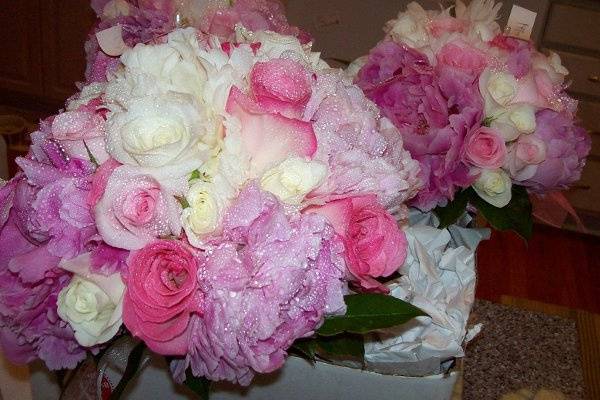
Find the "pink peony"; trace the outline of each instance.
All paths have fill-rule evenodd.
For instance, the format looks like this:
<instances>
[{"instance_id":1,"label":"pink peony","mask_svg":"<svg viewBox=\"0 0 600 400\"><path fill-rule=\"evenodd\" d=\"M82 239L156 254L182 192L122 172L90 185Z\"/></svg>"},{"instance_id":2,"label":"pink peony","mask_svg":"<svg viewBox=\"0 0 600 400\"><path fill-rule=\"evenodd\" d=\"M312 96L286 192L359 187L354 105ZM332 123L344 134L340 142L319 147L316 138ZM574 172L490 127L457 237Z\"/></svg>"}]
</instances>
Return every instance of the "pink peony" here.
<instances>
[{"instance_id":1,"label":"pink peony","mask_svg":"<svg viewBox=\"0 0 600 400\"><path fill-rule=\"evenodd\" d=\"M50 369L74 368L86 355L85 350L77 344L70 327L58 318L56 311L56 302L59 291L70 282L70 275L58 267L59 258L50 254L46 245L37 245L32 237L25 235L28 230L26 223L34 193L22 175L18 175L4 187L0 188L0 210L9 210L8 218L0 221L0 344L5 355L12 361L19 364L31 362L36 358L41 358Z\"/></svg>"},{"instance_id":2,"label":"pink peony","mask_svg":"<svg viewBox=\"0 0 600 400\"><path fill-rule=\"evenodd\" d=\"M407 252L407 242L405 234L401 232L395 219L383 208L378 204L376 196L372 195L350 197L330 202L322 206L311 207L304 212L309 213L314 213L325 216L337 232L344 240L346 265L351 275L355 277L364 289L374 289L382 286L373 278L389 276L400 268L404 262Z\"/></svg>"},{"instance_id":3,"label":"pink peony","mask_svg":"<svg viewBox=\"0 0 600 400\"><path fill-rule=\"evenodd\" d=\"M191 325L190 321L191 315L202 311L203 295L199 290L197 278L200 260L190 247L174 240L164 240L151 243L142 249L133 253L128 261L128 272L125 279L127 287L123 307L123 321L131 333L144 341L150 349L160 354L171 355L184 355L187 351Z\"/></svg>"},{"instance_id":4,"label":"pink peony","mask_svg":"<svg viewBox=\"0 0 600 400\"><path fill-rule=\"evenodd\" d=\"M28 209L22 216L27 234L38 242L47 242L48 251L58 257L72 258L84 251L90 240L96 233L93 216L87 203L87 198L90 188L90 176L93 172L93 166L88 162L75 158L67 159L55 143L47 140L40 131L38 135L33 135L33 142L29 157L15 160L22 169L27 178L31 191L35 192L31 203L27 205Z\"/></svg>"},{"instance_id":5,"label":"pink peony","mask_svg":"<svg viewBox=\"0 0 600 400\"><path fill-rule=\"evenodd\" d=\"M312 121L319 144L314 159L328 165L329 174L324 183L308 196L313 197L347 196L352 193L375 193L382 204L387 206L402 203L413 197L419 188L418 163L413 160L405 149L402 140L397 131L388 120L380 116L375 106L367 99L359 88L344 79L341 71L328 70L317 72L312 96L306 107L304 119Z\"/></svg>"},{"instance_id":6,"label":"pink peony","mask_svg":"<svg viewBox=\"0 0 600 400\"><path fill-rule=\"evenodd\" d=\"M485 127L481 127L468 134L465 140L463 151L463 159L468 163L481 168L490 169L500 168L504 163L507 152L503 137L494 129Z\"/></svg>"},{"instance_id":7,"label":"pink peony","mask_svg":"<svg viewBox=\"0 0 600 400\"><path fill-rule=\"evenodd\" d=\"M461 151L466 133L481 123L483 103L478 88L478 79L456 68L443 68L436 70L430 66L426 56L406 46L389 41L383 41L370 51L368 62L359 72L356 80L369 99L373 100L398 129L403 140L405 147L420 164L420 177L425 185L411 203L423 210L429 210L452 199L456 191L473 183L476 177L470 173L469 168L460 158Z\"/></svg>"},{"instance_id":8,"label":"pink peony","mask_svg":"<svg viewBox=\"0 0 600 400\"><path fill-rule=\"evenodd\" d=\"M176 379L183 381L188 366L195 376L204 376L211 380L227 380L248 386L255 373L266 373L274 371L283 365L288 349L296 339L311 335L322 322L325 315L344 313L343 288L343 245L324 218L316 215L288 217L275 197L251 185L244 189L227 213L224 224L224 241L207 255L205 264L198 276L202 290L206 295L203 315L193 315L189 350L185 359L174 361L171 366Z\"/></svg>"},{"instance_id":9,"label":"pink peony","mask_svg":"<svg viewBox=\"0 0 600 400\"><path fill-rule=\"evenodd\" d=\"M536 116L536 130L532 135L546 144L546 159L538 165L534 175L521 183L532 191L538 193L564 189L580 179L582 171L585 165L586 158L591 149L591 138L582 127L577 126L571 117L565 114L546 109L538 112Z\"/></svg>"},{"instance_id":10,"label":"pink peony","mask_svg":"<svg viewBox=\"0 0 600 400\"><path fill-rule=\"evenodd\" d=\"M181 229L179 217L181 213L181 207L171 191L163 186L152 176L145 173L143 169L129 166L120 166L114 170L108 179L104 193L95 207L96 224L99 232L105 242L114 247L129 250L137 250L160 237L171 235L179 236Z\"/></svg>"},{"instance_id":11,"label":"pink peony","mask_svg":"<svg viewBox=\"0 0 600 400\"><path fill-rule=\"evenodd\" d=\"M310 76L307 70L302 65L295 61L286 59L275 59L265 62L259 62L255 64L250 74L251 91L258 104L270 112L278 113L291 118L297 118L301 116L305 106L311 94L311 87Z\"/></svg>"}]
</instances>

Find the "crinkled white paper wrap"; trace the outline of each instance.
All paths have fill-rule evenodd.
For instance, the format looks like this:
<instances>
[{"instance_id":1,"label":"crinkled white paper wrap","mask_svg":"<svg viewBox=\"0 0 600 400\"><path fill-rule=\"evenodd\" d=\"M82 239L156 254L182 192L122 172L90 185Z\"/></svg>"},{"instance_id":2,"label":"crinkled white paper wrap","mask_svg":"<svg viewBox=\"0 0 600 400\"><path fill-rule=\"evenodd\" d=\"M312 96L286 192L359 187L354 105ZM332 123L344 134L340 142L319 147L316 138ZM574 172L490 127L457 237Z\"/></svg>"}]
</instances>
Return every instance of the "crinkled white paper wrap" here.
<instances>
[{"instance_id":1,"label":"crinkled white paper wrap","mask_svg":"<svg viewBox=\"0 0 600 400\"><path fill-rule=\"evenodd\" d=\"M409 244L409 253L405 263L400 272L402 276L388 285L393 296L409 302L424 311L432 317L419 317L404 325L372 334L365 342L365 360L367 369L386 374L395 374L407 376L423 376L444 373L454 358L464 356L463 343L478 333L480 327L476 326L468 331L466 325L474 299L476 279L475 262L475 251L480 241L489 237L489 229L472 229L464 227L471 221L467 215L457 225L453 225L446 229L436 229L439 224L437 218L431 214L425 214L412 210L410 217L410 226L405 230Z\"/></svg>"}]
</instances>

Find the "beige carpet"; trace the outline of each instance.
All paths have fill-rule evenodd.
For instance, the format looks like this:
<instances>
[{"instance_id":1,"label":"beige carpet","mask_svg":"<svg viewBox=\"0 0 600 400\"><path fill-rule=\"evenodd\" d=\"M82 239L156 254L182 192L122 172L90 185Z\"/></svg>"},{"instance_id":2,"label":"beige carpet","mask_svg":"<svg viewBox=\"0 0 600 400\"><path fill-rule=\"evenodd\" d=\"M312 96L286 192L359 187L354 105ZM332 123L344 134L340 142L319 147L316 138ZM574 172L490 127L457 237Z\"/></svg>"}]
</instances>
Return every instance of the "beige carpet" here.
<instances>
[{"instance_id":1,"label":"beige carpet","mask_svg":"<svg viewBox=\"0 0 600 400\"><path fill-rule=\"evenodd\" d=\"M600 399L600 369L598 365L600 358L600 316L584 312L523 300L505 297L500 305L484 301L477 301L472 314L473 322L484 323L482 334L469 344L464 362L464 373L463 384L459 392L464 400L493 399Z\"/></svg>"}]
</instances>

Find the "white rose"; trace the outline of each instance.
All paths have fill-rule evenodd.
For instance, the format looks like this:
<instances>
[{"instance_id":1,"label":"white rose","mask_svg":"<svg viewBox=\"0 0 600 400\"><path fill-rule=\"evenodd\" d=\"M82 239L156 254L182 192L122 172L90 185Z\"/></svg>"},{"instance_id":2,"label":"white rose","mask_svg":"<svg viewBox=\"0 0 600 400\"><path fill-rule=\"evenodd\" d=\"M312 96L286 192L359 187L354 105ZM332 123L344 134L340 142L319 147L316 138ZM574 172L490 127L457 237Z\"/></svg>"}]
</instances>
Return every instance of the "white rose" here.
<instances>
[{"instance_id":1,"label":"white rose","mask_svg":"<svg viewBox=\"0 0 600 400\"><path fill-rule=\"evenodd\" d=\"M189 94L199 100L202 96L204 86L207 80L207 73L197 57L199 47L194 30L190 28L176 30L168 35L167 43L155 45L137 44L134 48L126 50L120 57L123 68L109 84L107 95L108 99L125 105L133 98L148 95L153 93L157 94L171 92L175 92Z\"/></svg>"},{"instance_id":2,"label":"white rose","mask_svg":"<svg viewBox=\"0 0 600 400\"><path fill-rule=\"evenodd\" d=\"M491 126L499 131L507 142L515 140L522 134L529 134L534 132L536 128L535 108L533 106L525 104L519 104L511 107L498 109L491 117L492 121Z\"/></svg>"},{"instance_id":3,"label":"white rose","mask_svg":"<svg viewBox=\"0 0 600 400\"><path fill-rule=\"evenodd\" d=\"M202 119L201 109L189 96L172 94L157 96L153 96L137 99L131 102L127 110L113 112L108 115L107 124L107 150L118 161L124 164L155 168L178 165L190 172L199 166L209 150L200 140L205 136L214 134L214 127L207 121Z\"/></svg>"},{"instance_id":4,"label":"white rose","mask_svg":"<svg viewBox=\"0 0 600 400\"><path fill-rule=\"evenodd\" d=\"M492 72L486 84L486 89L494 101L495 101L502 106L507 106L515 97L517 93L517 81L513 75L505 72Z\"/></svg>"},{"instance_id":5,"label":"white rose","mask_svg":"<svg viewBox=\"0 0 600 400\"><path fill-rule=\"evenodd\" d=\"M76 99L73 99L68 102L66 107L67 111L73 111L77 110L80 106L88 104L92 100L96 98L101 96L104 92L106 88L106 83L95 82L88 85L84 86Z\"/></svg>"},{"instance_id":6,"label":"white rose","mask_svg":"<svg viewBox=\"0 0 600 400\"><path fill-rule=\"evenodd\" d=\"M292 157L285 160L275 167L265 172L260 182L263 189L272 193L283 202L296 205L301 203L305 196L312 190L320 185L327 175L327 167L323 164L312 161L307 161L296 157Z\"/></svg>"},{"instance_id":7,"label":"white rose","mask_svg":"<svg viewBox=\"0 0 600 400\"><path fill-rule=\"evenodd\" d=\"M559 85L563 83L565 78L569 73L569 72L562 64L560 57L557 53L553 52L549 52L549 54L547 57L540 53L536 53L533 58L533 69L541 69L547 71L551 80L555 85Z\"/></svg>"},{"instance_id":8,"label":"white rose","mask_svg":"<svg viewBox=\"0 0 600 400\"><path fill-rule=\"evenodd\" d=\"M489 170L483 169L480 176L474 184L473 187L477 194L487 202L498 208L506 206L511 201L511 195L512 183L510 178L506 172L501 169L493 170Z\"/></svg>"},{"instance_id":9,"label":"white rose","mask_svg":"<svg viewBox=\"0 0 600 400\"><path fill-rule=\"evenodd\" d=\"M291 59L304 64L309 65L316 70L328 68L328 65L320 57L320 53L311 51L311 45L302 45L296 37L289 35L283 35L270 31L264 31L252 32L247 30L242 27L236 27L236 35L241 43L259 43L261 44L256 53L256 58L260 61L270 60L276 58L284 58Z\"/></svg>"},{"instance_id":10,"label":"white rose","mask_svg":"<svg viewBox=\"0 0 600 400\"><path fill-rule=\"evenodd\" d=\"M213 184L205 181L201 181L192 185L186 196L189 207L184 210L182 215L184 227L195 235L202 236L214 232L217 228L220 221L220 215L223 207L223 203L216 192Z\"/></svg>"},{"instance_id":11,"label":"white rose","mask_svg":"<svg viewBox=\"0 0 600 400\"><path fill-rule=\"evenodd\" d=\"M112 19L116 18L120 16L126 16L130 15L129 5L126 0L110 0L104 7L102 13L103 18L108 19Z\"/></svg>"},{"instance_id":12,"label":"white rose","mask_svg":"<svg viewBox=\"0 0 600 400\"><path fill-rule=\"evenodd\" d=\"M90 253L86 253L73 259L61 261L58 266L75 274L67 287L63 288L59 294L57 302L58 307L57 311L60 318L68 323L74 331L76 341L83 346L88 347L107 342L116 334L122 323L122 305L125 286L119 273L108 276L95 274L90 271L91 259Z\"/></svg>"},{"instance_id":13,"label":"white rose","mask_svg":"<svg viewBox=\"0 0 600 400\"><path fill-rule=\"evenodd\" d=\"M420 48L429 45L429 36L427 30L427 25L429 21L429 17L426 11L418 4L414 2L407 5L407 11L399 13L396 19L387 22L384 29L394 41L405 43L414 48Z\"/></svg>"},{"instance_id":14,"label":"white rose","mask_svg":"<svg viewBox=\"0 0 600 400\"><path fill-rule=\"evenodd\" d=\"M527 134L535 132L536 127L535 108L529 105L521 105L515 107L510 111L509 116L510 121L512 122L519 132Z\"/></svg>"}]
</instances>

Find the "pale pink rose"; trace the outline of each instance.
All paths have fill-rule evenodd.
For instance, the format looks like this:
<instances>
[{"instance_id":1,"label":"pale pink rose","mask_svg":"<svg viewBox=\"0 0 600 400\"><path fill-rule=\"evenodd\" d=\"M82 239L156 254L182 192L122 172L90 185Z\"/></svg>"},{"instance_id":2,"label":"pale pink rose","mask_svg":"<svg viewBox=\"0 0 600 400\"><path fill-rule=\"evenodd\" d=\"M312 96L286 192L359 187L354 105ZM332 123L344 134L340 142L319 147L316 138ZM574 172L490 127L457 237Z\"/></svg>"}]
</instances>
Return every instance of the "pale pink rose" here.
<instances>
[{"instance_id":1,"label":"pale pink rose","mask_svg":"<svg viewBox=\"0 0 600 400\"><path fill-rule=\"evenodd\" d=\"M466 21L462 20L453 17L447 16L449 17L441 17L433 19L429 22L428 27L429 31L433 37L437 38L447 33L459 32L463 32L466 27Z\"/></svg>"},{"instance_id":2,"label":"pale pink rose","mask_svg":"<svg viewBox=\"0 0 600 400\"><path fill-rule=\"evenodd\" d=\"M241 135L244 148L250 156L252 173L259 177L265 171L291 156L306 158L312 158L317 148L317 140L311 123L293 118L289 118L280 114L270 112L241 91L236 87L232 87L227 103L226 110L229 114L237 118L241 124Z\"/></svg>"},{"instance_id":3,"label":"pale pink rose","mask_svg":"<svg viewBox=\"0 0 600 400\"><path fill-rule=\"evenodd\" d=\"M491 128L481 127L469 133L465 139L463 150L463 158L465 162L481 168L492 169L500 168L504 163L507 152L505 142L501 135Z\"/></svg>"},{"instance_id":4,"label":"pale pink rose","mask_svg":"<svg viewBox=\"0 0 600 400\"><path fill-rule=\"evenodd\" d=\"M375 195L364 195L331 201L322 206L316 206L306 209L305 213L315 213L325 216L338 234L342 237L345 247L345 258L349 272L364 289L380 289L382 285L373 278L380 277L386 277L398 270L404 262L407 252L407 241L404 233L400 230L396 221L384 208L380 206Z\"/></svg>"},{"instance_id":5,"label":"pale pink rose","mask_svg":"<svg viewBox=\"0 0 600 400\"><path fill-rule=\"evenodd\" d=\"M52 122L52 137L60 143L62 148L69 156L87 160L89 159L88 149L96 160L101 163L108 159L109 156L105 148L105 131L104 129L105 121L99 113L84 111L67 111L55 116Z\"/></svg>"},{"instance_id":6,"label":"pale pink rose","mask_svg":"<svg viewBox=\"0 0 600 400\"><path fill-rule=\"evenodd\" d=\"M438 64L460 69L470 74L479 75L485 69L488 64L488 58L484 52L461 40L454 41L444 45L437 55Z\"/></svg>"},{"instance_id":7,"label":"pale pink rose","mask_svg":"<svg viewBox=\"0 0 600 400\"><path fill-rule=\"evenodd\" d=\"M251 90L257 103L270 112L278 113L291 118L297 118L301 117L305 106L311 95L311 88L310 75L302 65L295 61L287 59L275 59L265 62L259 62L255 64L250 74L250 78Z\"/></svg>"},{"instance_id":8,"label":"pale pink rose","mask_svg":"<svg viewBox=\"0 0 600 400\"><path fill-rule=\"evenodd\" d=\"M181 229L180 217L181 213L181 207L172 192L163 186L152 176L145 173L143 169L129 166L122 166L115 169L108 179L104 193L95 207L96 224L99 232L105 242L114 247L129 250L138 250L157 238L171 235L179 236Z\"/></svg>"},{"instance_id":9,"label":"pale pink rose","mask_svg":"<svg viewBox=\"0 0 600 400\"><path fill-rule=\"evenodd\" d=\"M523 181L532 177L537 170L537 165L543 162L546 158L546 153L547 147L545 142L533 135L521 135L516 142L512 143L508 150L508 154L505 166L509 171L512 178L519 181Z\"/></svg>"},{"instance_id":10,"label":"pale pink rose","mask_svg":"<svg viewBox=\"0 0 600 400\"><path fill-rule=\"evenodd\" d=\"M125 278L126 288L123 306L123 322L133 335L143 340L150 349L157 353L167 355L185 355L188 349L188 330L190 318L193 313L201 313L204 295L200 290L197 277L200 253L192 253L192 248L176 240L164 240L155 242L132 254L128 261L128 272Z\"/></svg>"},{"instance_id":11,"label":"pale pink rose","mask_svg":"<svg viewBox=\"0 0 600 400\"><path fill-rule=\"evenodd\" d=\"M102 163L96 170L92 179L92 184L90 192L89 192L87 201L89 206L94 207L103 195L105 191L108 180L113 171L118 167L122 165L111 157L106 162Z\"/></svg>"}]
</instances>

